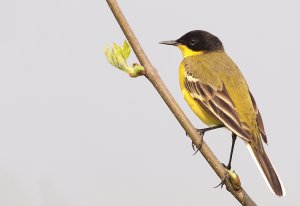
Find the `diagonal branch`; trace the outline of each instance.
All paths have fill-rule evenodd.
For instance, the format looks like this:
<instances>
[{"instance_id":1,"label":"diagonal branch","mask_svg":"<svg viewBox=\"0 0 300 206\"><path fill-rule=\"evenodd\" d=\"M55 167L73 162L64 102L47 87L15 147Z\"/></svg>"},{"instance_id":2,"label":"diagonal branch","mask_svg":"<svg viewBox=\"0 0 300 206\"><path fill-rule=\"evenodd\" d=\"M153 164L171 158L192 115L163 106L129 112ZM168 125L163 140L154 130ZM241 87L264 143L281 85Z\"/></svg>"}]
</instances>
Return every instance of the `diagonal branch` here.
<instances>
[{"instance_id":1,"label":"diagonal branch","mask_svg":"<svg viewBox=\"0 0 300 206\"><path fill-rule=\"evenodd\" d=\"M118 23L134 51L137 57L141 64L145 69L145 76L153 85L165 102L178 121L187 133L192 140L193 144L198 145L202 143L200 150L199 150L215 172L221 180L225 179L225 183L227 188L236 199L243 205L256 205L254 201L249 197L245 190L241 187L237 190L235 190L228 178L225 178L227 172L219 161L204 141L201 141L201 138L189 120L183 112L173 97L170 93L161 79L156 69L153 67L134 34L129 25L117 3L116 0L107 0L107 2Z\"/></svg>"}]
</instances>

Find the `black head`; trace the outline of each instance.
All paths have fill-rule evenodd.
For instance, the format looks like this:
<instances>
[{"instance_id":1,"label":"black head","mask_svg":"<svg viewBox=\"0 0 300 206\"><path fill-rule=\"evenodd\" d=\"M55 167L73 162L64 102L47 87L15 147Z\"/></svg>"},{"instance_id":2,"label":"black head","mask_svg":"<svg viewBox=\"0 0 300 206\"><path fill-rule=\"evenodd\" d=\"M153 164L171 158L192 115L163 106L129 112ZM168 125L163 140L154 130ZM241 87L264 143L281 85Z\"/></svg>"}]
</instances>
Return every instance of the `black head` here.
<instances>
[{"instance_id":1,"label":"black head","mask_svg":"<svg viewBox=\"0 0 300 206\"><path fill-rule=\"evenodd\" d=\"M201 30L195 30L189 32L178 39L174 41L169 41L159 42L163 44L174 45L178 46L180 45L184 45L188 47L190 49L194 51L202 51L206 52L215 51L220 51L224 50L222 43L217 37L213 35L208 32Z\"/></svg>"}]
</instances>

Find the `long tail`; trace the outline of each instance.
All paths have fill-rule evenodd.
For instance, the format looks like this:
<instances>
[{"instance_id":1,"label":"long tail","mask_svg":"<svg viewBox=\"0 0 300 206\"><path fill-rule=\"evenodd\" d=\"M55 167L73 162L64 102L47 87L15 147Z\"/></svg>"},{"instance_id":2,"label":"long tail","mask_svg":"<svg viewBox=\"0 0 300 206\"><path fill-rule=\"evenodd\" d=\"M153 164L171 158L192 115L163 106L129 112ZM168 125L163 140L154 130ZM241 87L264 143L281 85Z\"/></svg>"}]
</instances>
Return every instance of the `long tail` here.
<instances>
[{"instance_id":1,"label":"long tail","mask_svg":"<svg viewBox=\"0 0 300 206\"><path fill-rule=\"evenodd\" d=\"M257 146L253 146L248 143L247 142L247 147L252 156L256 163L261 173L269 187L271 191L273 191L276 195L280 196L284 196L286 193L285 194L285 189L280 179L273 166L271 162L267 156L263 148L258 148Z\"/></svg>"}]
</instances>

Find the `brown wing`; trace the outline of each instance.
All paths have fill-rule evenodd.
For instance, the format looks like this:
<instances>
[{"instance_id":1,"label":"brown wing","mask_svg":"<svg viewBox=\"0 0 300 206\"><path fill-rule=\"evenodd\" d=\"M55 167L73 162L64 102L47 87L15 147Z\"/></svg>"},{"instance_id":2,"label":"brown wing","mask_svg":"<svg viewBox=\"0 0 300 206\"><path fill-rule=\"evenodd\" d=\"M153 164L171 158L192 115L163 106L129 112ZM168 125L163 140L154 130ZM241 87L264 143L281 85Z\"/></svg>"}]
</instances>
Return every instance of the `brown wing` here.
<instances>
[{"instance_id":1,"label":"brown wing","mask_svg":"<svg viewBox=\"0 0 300 206\"><path fill-rule=\"evenodd\" d=\"M259 130L260 133L265 143L267 143L267 138L264 127L261 115L258 109L254 98L250 91L249 92L252 102L253 106L256 112L256 119Z\"/></svg>"},{"instance_id":2,"label":"brown wing","mask_svg":"<svg viewBox=\"0 0 300 206\"><path fill-rule=\"evenodd\" d=\"M185 81L185 85L187 89L191 95L207 112L212 115L230 129L236 134L248 142L250 139L250 133L243 129L242 124L239 119L235 106L228 93L226 89L224 84L219 88L214 88L209 85L200 83L192 74L189 70L186 70Z\"/></svg>"}]
</instances>

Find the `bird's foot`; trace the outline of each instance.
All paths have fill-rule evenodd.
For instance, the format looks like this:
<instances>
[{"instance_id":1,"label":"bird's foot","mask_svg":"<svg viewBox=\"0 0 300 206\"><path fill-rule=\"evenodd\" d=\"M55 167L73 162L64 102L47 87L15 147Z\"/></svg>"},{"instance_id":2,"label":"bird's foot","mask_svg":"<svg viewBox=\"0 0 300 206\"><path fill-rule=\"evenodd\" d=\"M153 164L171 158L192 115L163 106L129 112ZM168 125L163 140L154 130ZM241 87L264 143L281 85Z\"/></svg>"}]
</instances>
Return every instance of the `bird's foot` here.
<instances>
[{"instance_id":1,"label":"bird's foot","mask_svg":"<svg viewBox=\"0 0 300 206\"><path fill-rule=\"evenodd\" d=\"M220 187L222 189L226 182L226 180L228 177L228 173L227 171L224 178L217 186L213 187L216 188Z\"/></svg>"},{"instance_id":2,"label":"bird's foot","mask_svg":"<svg viewBox=\"0 0 300 206\"><path fill-rule=\"evenodd\" d=\"M226 181L228 181L233 190L238 191L242 190L241 189L241 184L240 180L238 176L234 170L227 170L226 168L229 166L226 166L223 164L224 168L225 166L226 171L226 172L223 179L222 178L221 184L220 182L217 186L213 187L216 188L221 187L221 190L226 183ZM227 187L226 188L227 190L231 190Z\"/></svg>"},{"instance_id":3,"label":"bird's foot","mask_svg":"<svg viewBox=\"0 0 300 206\"><path fill-rule=\"evenodd\" d=\"M195 155L201 148L203 139L205 132L219 128L221 128L225 126L223 125L218 125L216 126L210 127L202 129L196 129L196 131L197 131L201 138L200 143L196 144L192 143L192 147L195 152L193 155ZM187 131L186 134L188 137Z\"/></svg>"},{"instance_id":4,"label":"bird's foot","mask_svg":"<svg viewBox=\"0 0 300 206\"><path fill-rule=\"evenodd\" d=\"M204 134L206 131L205 129L196 129L197 133L200 135L201 139L200 143L198 144L196 144L192 143L192 147L194 151L193 155L197 154L197 153L201 148L203 140Z\"/></svg>"},{"instance_id":5,"label":"bird's foot","mask_svg":"<svg viewBox=\"0 0 300 206\"><path fill-rule=\"evenodd\" d=\"M231 169L231 164L230 162L227 166L223 163L222 162L223 167L227 170L230 171Z\"/></svg>"}]
</instances>

